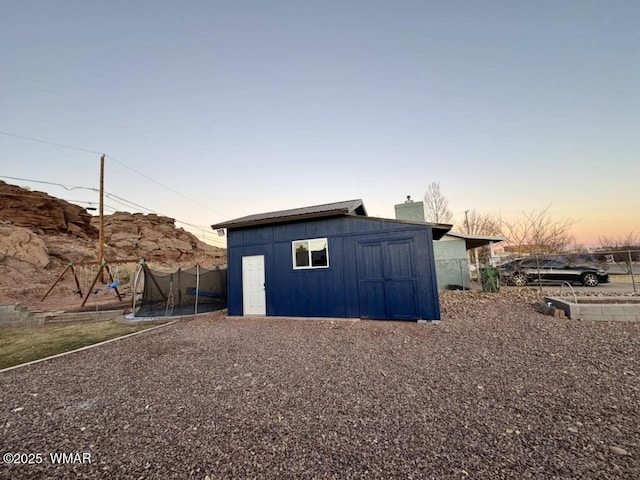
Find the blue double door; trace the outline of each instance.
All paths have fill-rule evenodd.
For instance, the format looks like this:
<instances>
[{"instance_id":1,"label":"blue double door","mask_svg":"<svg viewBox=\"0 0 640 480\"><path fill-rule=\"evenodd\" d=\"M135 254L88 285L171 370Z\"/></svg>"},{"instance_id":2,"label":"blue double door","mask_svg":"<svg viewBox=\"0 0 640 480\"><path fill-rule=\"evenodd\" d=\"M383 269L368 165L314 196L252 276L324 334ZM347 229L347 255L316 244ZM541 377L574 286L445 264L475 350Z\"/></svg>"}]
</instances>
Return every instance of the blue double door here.
<instances>
[{"instance_id":1,"label":"blue double door","mask_svg":"<svg viewBox=\"0 0 640 480\"><path fill-rule=\"evenodd\" d=\"M376 319L405 320L415 320L420 318L418 291L418 281L416 273L415 256L415 246L412 239L358 242L357 247L357 267L359 306L361 318Z\"/></svg>"}]
</instances>

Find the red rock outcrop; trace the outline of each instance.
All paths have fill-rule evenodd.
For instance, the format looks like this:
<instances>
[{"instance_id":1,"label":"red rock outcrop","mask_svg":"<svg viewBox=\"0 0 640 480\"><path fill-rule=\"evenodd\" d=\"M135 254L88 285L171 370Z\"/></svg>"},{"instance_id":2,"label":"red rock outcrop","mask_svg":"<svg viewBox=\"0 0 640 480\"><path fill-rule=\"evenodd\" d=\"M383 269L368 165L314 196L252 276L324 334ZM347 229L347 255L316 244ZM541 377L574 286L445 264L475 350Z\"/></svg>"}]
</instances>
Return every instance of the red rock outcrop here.
<instances>
[{"instance_id":1,"label":"red rock outcrop","mask_svg":"<svg viewBox=\"0 0 640 480\"><path fill-rule=\"evenodd\" d=\"M42 192L32 191L0 181L0 219L7 221L16 226L27 228L36 233L49 235L56 234L69 234L84 238L98 238L98 229L91 224L91 216L84 208L54 197Z\"/></svg>"},{"instance_id":2,"label":"red rock outcrop","mask_svg":"<svg viewBox=\"0 0 640 480\"><path fill-rule=\"evenodd\" d=\"M32 303L48 289L68 262L77 263L97 260L98 219L80 207L40 192L35 192L0 181L0 303L20 301L26 304ZM172 269L191 267L197 263L206 268L225 265L226 261L226 250L202 242L189 232L176 227L173 219L162 216L117 212L104 217L105 258L109 261L144 258L151 268ZM68 281L55 289L57 293L71 293L76 287Z\"/></svg>"},{"instance_id":3,"label":"red rock outcrop","mask_svg":"<svg viewBox=\"0 0 640 480\"><path fill-rule=\"evenodd\" d=\"M150 262L158 262L164 264L206 262L210 265L218 265L225 262L226 252L222 249L207 244L196 238L193 234L175 226L175 220L168 217L151 214L117 212L105 217L104 236L108 258L143 258ZM97 225L98 220L95 216L92 221Z\"/></svg>"}]
</instances>

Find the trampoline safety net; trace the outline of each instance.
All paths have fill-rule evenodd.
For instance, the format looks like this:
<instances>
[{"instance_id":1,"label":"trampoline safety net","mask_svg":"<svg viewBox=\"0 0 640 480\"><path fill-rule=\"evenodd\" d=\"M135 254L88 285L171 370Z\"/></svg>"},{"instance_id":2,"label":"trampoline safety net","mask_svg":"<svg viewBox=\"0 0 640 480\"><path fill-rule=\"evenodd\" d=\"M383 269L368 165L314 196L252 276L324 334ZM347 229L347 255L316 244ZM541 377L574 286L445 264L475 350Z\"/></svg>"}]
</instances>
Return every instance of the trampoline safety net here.
<instances>
[{"instance_id":1,"label":"trampoline safety net","mask_svg":"<svg viewBox=\"0 0 640 480\"><path fill-rule=\"evenodd\" d=\"M141 304L134 316L139 317L152 317L185 315L208 312L227 308L227 284L226 269L207 270L197 266L185 270L179 269L175 272L168 273L151 270L147 267L144 268L144 286Z\"/></svg>"}]
</instances>

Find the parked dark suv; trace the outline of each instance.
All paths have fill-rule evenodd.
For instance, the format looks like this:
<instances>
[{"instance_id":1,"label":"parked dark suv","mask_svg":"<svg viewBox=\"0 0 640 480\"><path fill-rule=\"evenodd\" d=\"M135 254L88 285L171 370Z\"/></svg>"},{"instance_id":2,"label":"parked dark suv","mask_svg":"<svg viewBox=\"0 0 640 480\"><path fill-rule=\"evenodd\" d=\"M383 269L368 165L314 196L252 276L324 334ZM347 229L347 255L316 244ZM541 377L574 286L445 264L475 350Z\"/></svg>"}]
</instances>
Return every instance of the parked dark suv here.
<instances>
[{"instance_id":1,"label":"parked dark suv","mask_svg":"<svg viewBox=\"0 0 640 480\"><path fill-rule=\"evenodd\" d=\"M505 263L499 267L501 277L509 284L517 286L523 286L531 282L535 283L539 279L545 282L559 282L566 281L572 283L579 283L585 286L594 287L601 283L609 283L609 276L607 272L597 267L581 266L574 266L562 260L545 258L525 258L510 261Z\"/></svg>"}]
</instances>

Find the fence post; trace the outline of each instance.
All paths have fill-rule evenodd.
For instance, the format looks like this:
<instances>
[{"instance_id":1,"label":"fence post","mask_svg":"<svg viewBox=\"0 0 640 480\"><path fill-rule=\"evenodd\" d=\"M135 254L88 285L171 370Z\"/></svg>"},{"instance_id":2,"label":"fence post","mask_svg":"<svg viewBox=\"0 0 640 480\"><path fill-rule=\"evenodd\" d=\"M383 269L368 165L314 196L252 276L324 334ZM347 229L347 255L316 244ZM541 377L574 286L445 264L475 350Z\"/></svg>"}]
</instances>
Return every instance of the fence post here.
<instances>
[{"instance_id":1,"label":"fence post","mask_svg":"<svg viewBox=\"0 0 640 480\"><path fill-rule=\"evenodd\" d=\"M538 279L538 283L540 294L544 293L543 292L542 281L540 267L540 260L538 255L537 252L535 256L537 269Z\"/></svg>"},{"instance_id":2,"label":"fence post","mask_svg":"<svg viewBox=\"0 0 640 480\"><path fill-rule=\"evenodd\" d=\"M198 262L196 265L196 281L195 302L195 306L194 315L198 315L198 299L199 293L200 267Z\"/></svg>"},{"instance_id":3,"label":"fence post","mask_svg":"<svg viewBox=\"0 0 640 480\"><path fill-rule=\"evenodd\" d=\"M631 276L633 289L634 295L637 295L637 291L636 286L634 273L633 268L633 263L632 259L631 250L628 250L629 268Z\"/></svg>"}]
</instances>

